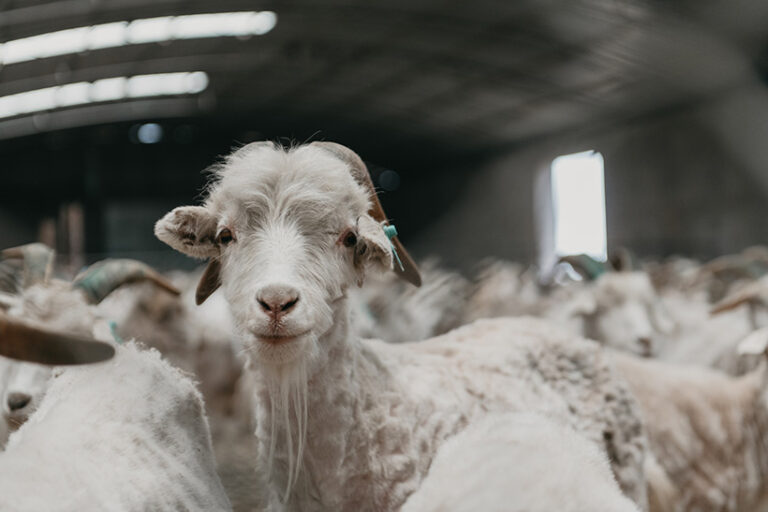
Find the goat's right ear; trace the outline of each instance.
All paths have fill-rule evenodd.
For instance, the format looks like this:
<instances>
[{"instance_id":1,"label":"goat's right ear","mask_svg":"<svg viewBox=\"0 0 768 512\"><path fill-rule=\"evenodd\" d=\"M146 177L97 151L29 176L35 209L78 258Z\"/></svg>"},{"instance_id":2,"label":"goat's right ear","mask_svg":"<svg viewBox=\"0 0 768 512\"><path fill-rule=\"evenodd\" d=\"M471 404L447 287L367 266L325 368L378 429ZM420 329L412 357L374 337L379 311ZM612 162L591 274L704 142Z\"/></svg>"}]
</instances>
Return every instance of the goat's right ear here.
<instances>
[{"instance_id":1,"label":"goat's right ear","mask_svg":"<svg viewBox=\"0 0 768 512\"><path fill-rule=\"evenodd\" d=\"M738 354L743 355L755 355L764 354L768 355L768 328L761 328L751 333L738 343L737 350Z\"/></svg>"},{"instance_id":2,"label":"goat's right ear","mask_svg":"<svg viewBox=\"0 0 768 512\"><path fill-rule=\"evenodd\" d=\"M358 285L361 286L365 275L369 269L375 268L381 271L393 269L393 257L392 246L381 224L366 214L360 216L357 220L357 232L358 239L355 247L354 260L354 264L358 277Z\"/></svg>"},{"instance_id":3,"label":"goat's right ear","mask_svg":"<svg viewBox=\"0 0 768 512\"><path fill-rule=\"evenodd\" d=\"M592 292L583 291L573 298L568 310L570 316L574 317L581 316L590 316L596 314L598 307L597 300Z\"/></svg>"},{"instance_id":4,"label":"goat's right ear","mask_svg":"<svg viewBox=\"0 0 768 512\"><path fill-rule=\"evenodd\" d=\"M185 206L176 208L167 214L156 223L154 232L156 237L178 251L195 258L204 259L218 256L220 252L219 246L216 242L217 219L204 207L198 206Z\"/></svg>"}]
</instances>

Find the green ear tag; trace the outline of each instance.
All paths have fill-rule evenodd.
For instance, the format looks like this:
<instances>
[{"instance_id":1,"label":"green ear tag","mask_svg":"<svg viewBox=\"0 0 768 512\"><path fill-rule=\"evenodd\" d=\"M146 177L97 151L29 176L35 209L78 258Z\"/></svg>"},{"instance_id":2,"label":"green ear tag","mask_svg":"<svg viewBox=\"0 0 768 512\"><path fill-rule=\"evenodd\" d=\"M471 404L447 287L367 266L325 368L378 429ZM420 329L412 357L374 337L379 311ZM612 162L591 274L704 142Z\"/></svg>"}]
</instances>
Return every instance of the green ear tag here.
<instances>
[{"instance_id":1,"label":"green ear tag","mask_svg":"<svg viewBox=\"0 0 768 512\"><path fill-rule=\"evenodd\" d=\"M389 240L392 252L401 270L404 271L404 268L395 248L391 240L394 237L398 235L396 227L393 225L387 225L382 227L385 234Z\"/></svg>"}]
</instances>

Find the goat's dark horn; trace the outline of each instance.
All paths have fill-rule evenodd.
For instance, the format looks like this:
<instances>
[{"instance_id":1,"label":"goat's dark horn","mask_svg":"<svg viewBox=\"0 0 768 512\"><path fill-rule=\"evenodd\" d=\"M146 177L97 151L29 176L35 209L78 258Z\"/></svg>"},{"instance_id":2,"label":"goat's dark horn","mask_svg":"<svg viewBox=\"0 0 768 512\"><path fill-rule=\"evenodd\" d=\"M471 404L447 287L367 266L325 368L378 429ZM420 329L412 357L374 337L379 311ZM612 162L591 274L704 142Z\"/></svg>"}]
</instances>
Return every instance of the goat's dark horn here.
<instances>
[{"instance_id":1,"label":"goat's dark horn","mask_svg":"<svg viewBox=\"0 0 768 512\"><path fill-rule=\"evenodd\" d=\"M368 214L379 223L389 221L378 198L367 168L359 155L345 146L336 143L319 141L311 143L328 151L349 165L351 173L356 181L368 191L371 207ZM391 241L402 263L402 269L398 263L392 267L399 277L416 286L420 286L422 281L418 268L396 235L392 236Z\"/></svg>"},{"instance_id":2,"label":"goat's dark horn","mask_svg":"<svg viewBox=\"0 0 768 512\"><path fill-rule=\"evenodd\" d=\"M110 293L124 284L143 281L151 282L160 288L174 295L182 294L171 282L145 263L130 259L106 259L93 264L78 275L73 282L73 287L82 289L91 303L97 304L107 297Z\"/></svg>"},{"instance_id":3,"label":"goat's dark horn","mask_svg":"<svg viewBox=\"0 0 768 512\"><path fill-rule=\"evenodd\" d=\"M111 344L99 341L94 339L40 329L12 319L6 315L0 312L0 355L6 357L17 360L55 366L95 363L107 360L114 356L115 348Z\"/></svg>"}]
</instances>

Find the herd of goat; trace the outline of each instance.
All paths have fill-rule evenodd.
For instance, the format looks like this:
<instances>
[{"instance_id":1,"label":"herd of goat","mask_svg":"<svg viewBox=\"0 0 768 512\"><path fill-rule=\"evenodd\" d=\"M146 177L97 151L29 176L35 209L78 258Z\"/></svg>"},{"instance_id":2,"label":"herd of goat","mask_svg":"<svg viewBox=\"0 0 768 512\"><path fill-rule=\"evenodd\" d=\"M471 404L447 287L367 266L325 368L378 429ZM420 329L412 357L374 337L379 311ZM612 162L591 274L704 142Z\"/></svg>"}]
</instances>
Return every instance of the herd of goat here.
<instances>
[{"instance_id":1,"label":"herd of goat","mask_svg":"<svg viewBox=\"0 0 768 512\"><path fill-rule=\"evenodd\" d=\"M209 262L203 271L160 274L137 260L104 260L71 277L56 269L54 252L37 243L0 252L0 346L8 333L29 332L30 347L52 332L111 345L115 357L94 365L56 366L0 358L0 511L120 510L549 511L768 512L768 364L768 249L756 247L706 263L680 258L640 264L626 253L606 264L583 255L562 258L563 274L545 287L534 269L510 262L486 262L469 278L427 260L419 271L389 227L361 159L349 149L329 142L284 149L264 142L239 148L216 168L203 205L176 208L157 223L154 233L176 250Z\"/></svg>"}]
</instances>

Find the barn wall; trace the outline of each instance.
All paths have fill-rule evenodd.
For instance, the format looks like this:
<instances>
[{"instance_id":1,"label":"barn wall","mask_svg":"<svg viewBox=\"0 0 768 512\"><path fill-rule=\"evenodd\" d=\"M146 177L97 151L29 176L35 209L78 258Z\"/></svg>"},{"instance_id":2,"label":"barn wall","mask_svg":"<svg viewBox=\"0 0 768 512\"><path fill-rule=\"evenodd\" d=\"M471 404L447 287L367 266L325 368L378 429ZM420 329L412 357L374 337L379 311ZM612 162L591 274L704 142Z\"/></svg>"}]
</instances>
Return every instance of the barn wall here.
<instances>
[{"instance_id":1,"label":"barn wall","mask_svg":"<svg viewBox=\"0 0 768 512\"><path fill-rule=\"evenodd\" d=\"M741 118L723 118L723 103L734 102L732 98L719 103L638 121L618 128L608 128L595 135L542 141L519 151L510 151L478 169L465 169L473 175L463 194L448 212L440 216L429 230L420 236L416 246L417 254L439 253L447 264L467 269L478 259L488 256L535 263L537 256L536 226L533 193L537 172L547 172L550 161L559 155L592 149L602 152L605 158L608 247L629 246L641 256L654 257L682 254L706 259L768 241L768 169L758 167L762 160L740 146L740 142L755 137L747 133L760 129L761 113L768 113L768 102L757 101L742 108Z\"/></svg>"}]
</instances>

